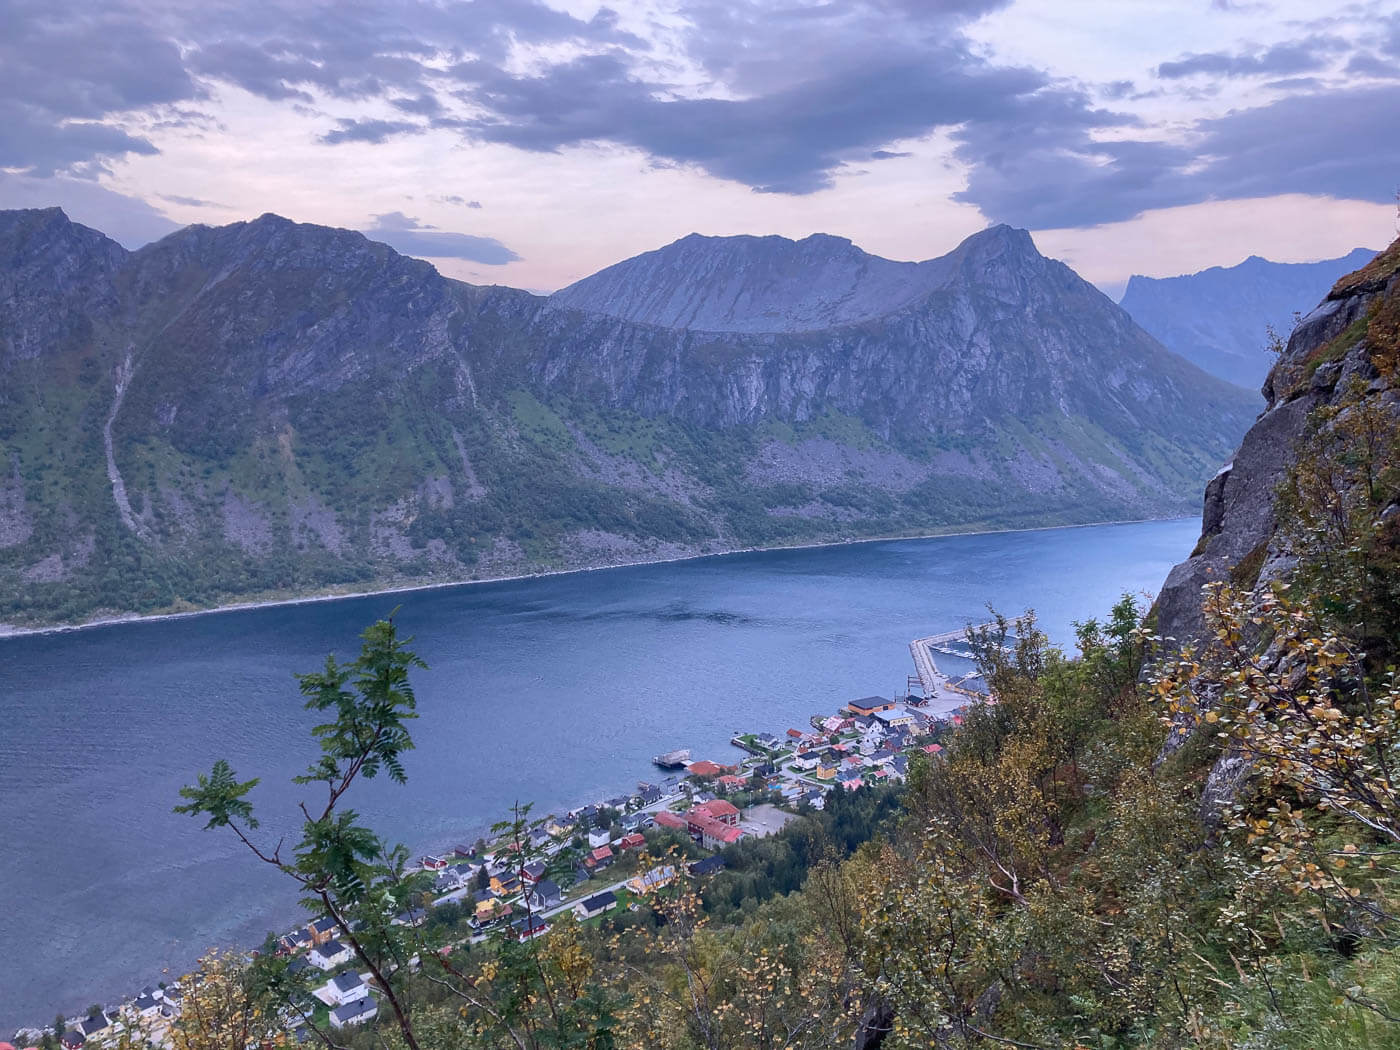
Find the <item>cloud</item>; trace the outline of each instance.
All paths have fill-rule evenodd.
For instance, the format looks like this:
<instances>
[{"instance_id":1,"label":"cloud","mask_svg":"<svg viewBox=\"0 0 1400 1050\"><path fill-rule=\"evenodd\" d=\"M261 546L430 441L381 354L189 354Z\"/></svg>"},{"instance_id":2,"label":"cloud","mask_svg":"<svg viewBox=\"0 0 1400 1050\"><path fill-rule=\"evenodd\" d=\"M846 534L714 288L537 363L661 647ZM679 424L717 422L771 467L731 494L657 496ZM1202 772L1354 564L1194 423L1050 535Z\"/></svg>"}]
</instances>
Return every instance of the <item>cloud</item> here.
<instances>
[{"instance_id":1,"label":"cloud","mask_svg":"<svg viewBox=\"0 0 1400 1050\"><path fill-rule=\"evenodd\" d=\"M1339 37L1327 35L1280 44L1252 54L1234 54L1223 52L1192 54L1177 60L1160 64L1157 68L1157 75L1168 80L1204 75L1231 77L1266 76L1290 76L1321 71L1329 67L1335 55L1349 47L1348 42Z\"/></svg>"},{"instance_id":2,"label":"cloud","mask_svg":"<svg viewBox=\"0 0 1400 1050\"><path fill-rule=\"evenodd\" d=\"M1096 141L1084 126L1077 131L1051 118L1037 128L1022 124L973 126L959 132L959 150L972 167L968 188L955 197L978 206L992 219L1038 228L1086 227L1129 219L1145 211L1212 200L1251 198L1293 193L1377 202L1392 200L1400 161L1400 85L1385 85L1294 96L1196 123L1186 141L1131 139ZM1019 149L1002 149L1014 139L1021 141Z\"/></svg>"},{"instance_id":3,"label":"cloud","mask_svg":"<svg viewBox=\"0 0 1400 1050\"><path fill-rule=\"evenodd\" d=\"M353 119L341 118L337 128L321 136L321 141L328 144L339 144L349 142L361 142L373 144L380 144L393 137L404 134L418 134L425 130L423 126L412 122L377 119Z\"/></svg>"},{"instance_id":4,"label":"cloud","mask_svg":"<svg viewBox=\"0 0 1400 1050\"><path fill-rule=\"evenodd\" d=\"M462 259L490 265L503 265L520 260L520 256L494 238L442 231L433 226L420 224L416 218L394 211L373 216L374 223L362 231L370 238L387 244L403 254L420 257Z\"/></svg>"},{"instance_id":5,"label":"cloud","mask_svg":"<svg viewBox=\"0 0 1400 1050\"><path fill-rule=\"evenodd\" d=\"M159 199L182 206L228 210L229 206L211 201L189 196L170 194L160 194Z\"/></svg>"}]
</instances>

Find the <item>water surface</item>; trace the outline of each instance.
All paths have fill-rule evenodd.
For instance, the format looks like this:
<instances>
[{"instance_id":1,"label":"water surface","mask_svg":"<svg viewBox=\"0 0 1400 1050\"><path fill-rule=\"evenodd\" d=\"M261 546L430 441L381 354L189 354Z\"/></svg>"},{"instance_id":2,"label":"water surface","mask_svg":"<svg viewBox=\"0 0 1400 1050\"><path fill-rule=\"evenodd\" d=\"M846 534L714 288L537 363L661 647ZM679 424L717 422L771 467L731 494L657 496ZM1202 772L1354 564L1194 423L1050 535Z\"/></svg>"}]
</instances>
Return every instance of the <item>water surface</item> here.
<instances>
[{"instance_id":1,"label":"water surface","mask_svg":"<svg viewBox=\"0 0 1400 1050\"><path fill-rule=\"evenodd\" d=\"M287 781L309 761L309 724L291 674L317 668L331 650L348 657L363 626L400 604L399 622L431 669L417 676L420 710L406 788L373 781L354 803L384 833L417 849L450 846L499 818L515 799L534 800L539 814L618 793L655 774L648 757L679 746L727 762L737 756L726 740L737 729L782 731L860 695L901 693L912 666L908 641L983 618L987 602L1010 614L1032 605L1055 640L1070 641L1072 620L1103 614L1122 591L1154 591L1195 540L1198 523L1185 520L744 554L683 562L0 639L0 1033L121 995L188 965L209 944L252 944L298 917L294 893L238 850L236 842L171 813L179 787L225 756L242 776L264 778L253 796L271 834L298 797Z\"/></svg>"}]
</instances>

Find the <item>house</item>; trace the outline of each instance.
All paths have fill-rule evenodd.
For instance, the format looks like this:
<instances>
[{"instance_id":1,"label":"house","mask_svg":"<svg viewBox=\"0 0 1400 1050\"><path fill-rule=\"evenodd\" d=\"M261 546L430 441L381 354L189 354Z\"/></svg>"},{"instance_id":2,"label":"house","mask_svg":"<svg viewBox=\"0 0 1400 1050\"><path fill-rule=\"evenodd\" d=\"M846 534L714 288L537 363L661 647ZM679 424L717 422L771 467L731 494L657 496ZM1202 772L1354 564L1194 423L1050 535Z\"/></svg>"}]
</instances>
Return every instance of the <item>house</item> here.
<instances>
[{"instance_id":1,"label":"house","mask_svg":"<svg viewBox=\"0 0 1400 1050\"><path fill-rule=\"evenodd\" d=\"M823 793L815 789L802 796L800 801L806 803L814 809L819 810L824 809L825 802Z\"/></svg>"},{"instance_id":2,"label":"house","mask_svg":"<svg viewBox=\"0 0 1400 1050\"><path fill-rule=\"evenodd\" d=\"M543 849L552 843L552 837L548 831L543 827L536 827L529 832L529 842L531 846L537 849Z\"/></svg>"},{"instance_id":3,"label":"house","mask_svg":"<svg viewBox=\"0 0 1400 1050\"><path fill-rule=\"evenodd\" d=\"M64 1033L61 1039L62 1045L68 1050L77 1050L84 1045L86 1038L81 1032L71 1029Z\"/></svg>"},{"instance_id":4,"label":"house","mask_svg":"<svg viewBox=\"0 0 1400 1050\"><path fill-rule=\"evenodd\" d=\"M477 851L472 845L464 844L457 844L454 848L454 854L458 857L464 859L475 859Z\"/></svg>"},{"instance_id":5,"label":"house","mask_svg":"<svg viewBox=\"0 0 1400 1050\"><path fill-rule=\"evenodd\" d=\"M321 945L335 938L339 931L339 924L333 919L329 917L324 917L309 924L307 930L313 945Z\"/></svg>"},{"instance_id":6,"label":"house","mask_svg":"<svg viewBox=\"0 0 1400 1050\"><path fill-rule=\"evenodd\" d=\"M606 806L612 809L621 811L626 809L631 800L629 796L617 796L606 801Z\"/></svg>"},{"instance_id":7,"label":"house","mask_svg":"<svg viewBox=\"0 0 1400 1050\"><path fill-rule=\"evenodd\" d=\"M638 848L644 846L646 842L645 838L642 834L634 832L625 836L619 840L618 845L619 851Z\"/></svg>"},{"instance_id":8,"label":"house","mask_svg":"<svg viewBox=\"0 0 1400 1050\"><path fill-rule=\"evenodd\" d=\"M891 762L889 767L893 775L899 779L906 778L908 771L908 756L901 754L895 756Z\"/></svg>"},{"instance_id":9,"label":"house","mask_svg":"<svg viewBox=\"0 0 1400 1050\"><path fill-rule=\"evenodd\" d=\"M350 961L354 954L350 949L337 940L330 940L311 949L306 956L307 961L312 965L324 971L330 971Z\"/></svg>"},{"instance_id":10,"label":"house","mask_svg":"<svg viewBox=\"0 0 1400 1050\"><path fill-rule=\"evenodd\" d=\"M662 865L654 868L629 880L627 886L635 894L646 894L662 888L674 881L678 873L676 868L671 865Z\"/></svg>"},{"instance_id":11,"label":"house","mask_svg":"<svg viewBox=\"0 0 1400 1050\"><path fill-rule=\"evenodd\" d=\"M740 811L730 802L720 799L716 799L693 807L690 813L704 815L726 824L737 826L740 818Z\"/></svg>"},{"instance_id":12,"label":"house","mask_svg":"<svg viewBox=\"0 0 1400 1050\"><path fill-rule=\"evenodd\" d=\"M434 883L434 889L437 894L444 894L460 889L470 878L470 874L459 867L451 867L437 873Z\"/></svg>"},{"instance_id":13,"label":"house","mask_svg":"<svg viewBox=\"0 0 1400 1050\"><path fill-rule=\"evenodd\" d=\"M324 997L330 1006L340 1006L364 998L370 994L368 987L357 972L349 971L333 978L317 992L325 992Z\"/></svg>"},{"instance_id":14,"label":"house","mask_svg":"<svg viewBox=\"0 0 1400 1050\"><path fill-rule=\"evenodd\" d=\"M560 903L562 899L562 892L559 886L552 880L548 878L541 878L530 890L527 895L527 901L533 909L547 909Z\"/></svg>"},{"instance_id":15,"label":"house","mask_svg":"<svg viewBox=\"0 0 1400 1050\"><path fill-rule=\"evenodd\" d=\"M717 850L738 841L744 833L739 827L726 823L707 814L692 811L688 819L688 829L693 838L700 842L705 848Z\"/></svg>"},{"instance_id":16,"label":"house","mask_svg":"<svg viewBox=\"0 0 1400 1050\"><path fill-rule=\"evenodd\" d=\"M489 884L492 891L501 896L512 896L520 892L521 886L519 878L514 872L504 871L499 873L491 875Z\"/></svg>"},{"instance_id":17,"label":"house","mask_svg":"<svg viewBox=\"0 0 1400 1050\"><path fill-rule=\"evenodd\" d=\"M724 869L726 865L724 858L717 853L701 860L690 863L688 869L690 874L697 877L709 875Z\"/></svg>"},{"instance_id":18,"label":"house","mask_svg":"<svg viewBox=\"0 0 1400 1050\"><path fill-rule=\"evenodd\" d=\"M624 816L620 821L620 825L625 832L634 832L640 829L651 825L652 819L650 815L644 812L639 811Z\"/></svg>"},{"instance_id":19,"label":"house","mask_svg":"<svg viewBox=\"0 0 1400 1050\"><path fill-rule=\"evenodd\" d=\"M922 751L930 755L939 755L943 750L942 746L936 743L926 745L921 748Z\"/></svg>"},{"instance_id":20,"label":"house","mask_svg":"<svg viewBox=\"0 0 1400 1050\"><path fill-rule=\"evenodd\" d=\"M663 795L662 790L658 786L651 784L640 784L638 797L642 805L651 805L661 801Z\"/></svg>"},{"instance_id":21,"label":"house","mask_svg":"<svg viewBox=\"0 0 1400 1050\"><path fill-rule=\"evenodd\" d=\"M439 871L445 869L448 865L448 858L440 856L423 856L419 861L421 868L426 871Z\"/></svg>"},{"instance_id":22,"label":"house","mask_svg":"<svg viewBox=\"0 0 1400 1050\"><path fill-rule=\"evenodd\" d=\"M584 859L585 866L591 870L598 870L611 865L615 858L610 846L603 845L590 852Z\"/></svg>"},{"instance_id":23,"label":"house","mask_svg":"<svg viewBox=\"0 0 1400 1050\"><path fill-rule=\"evenodd\" d=\"M850 719L837 715L829 717L822 721L821 728L825 733L832 734L842 732L850 728L852 723Z\"/></svg>"},{"instance_id":24,"label":"house","mask_svg":"<svg viewBox=\"0 0 1400 1050\"><path fill-rule=\"evenodd\" d=\"M872 712L872 716L882 725L887 728L909 726L915 723L915 715L907 708L891 704L889 708Z\"/></svg>"},{"instance_id":25,"label":"house","mask_svg":"<svg viewBox=\"0 0 1400 1050\"><path fill-rule=\"evenodd\" d=\"M334 1008L330 1013L329 1020L332 1027L339 1029L345 1027L363 1024L377 1017L377 1002L371 995L364 997Z\"/></svg>"},{"instance_id":26,"label":"house","mask_svg":"<svg viewBox=\"0 0 1400 1050\"><path fill-rule=\"evenodd\" d=\"M604 913L614 907L618 901L613 891L605 891L584 899L574 907L574 913L582 921Z\"/></svg>"},{"instance_id":27,"label":"house","mask_svg":"<svg viewBox=\"0 0 1400 1050\"><path fill-rule=\"evenodd\" d=\"M819 765L815 773L816 778L820 780L831 780L836 777L837 769L836 765Z\"/></svg>"},{"instance_id":28,"label":"house","mask_svg":"<svg viewBox=\"0 0 1400 1050\"><path fill-rule=\"evenodd\" d=\"M817 754L812 752L807 752L798 756L791 762L791 766L800 771L809 771L814 769L818 766L819 758Z\"/></svg>"},{"instance_id":29,"label":"house","mask_svg":"<svg viewBox=\"0 0 1400 1050\"><path fill-rule=\"evenodd\" d=\"M577 811L578 823L584 828L590 828L595 825L599 812L599 806L590 804Z\"/></svg>"},{"instance_id":30,"label":"house","mask_svg":"<svg viewBox=\"0 0 1400 1050\"><path fill-rule=\"evenodd\" d=\"M864 782L859 776L848 780L840 781L842 787L849 791L854 791L864 786Z\"/></svg>"},{"instance_id":31,"label":"house","mask_svg":"<svg viewBox=\"0 0 1400 1050\"><path fill-rule=\"evenodd\" d=\"M596 848L600 846L608 845L612 839L610 832L605 830L590 831L587 837L587 841L590 848Z\"/></svg>"},{"instance_id":32,"label":"house","mask_svg":"<svg viewBox=\"0 0 1400 1050\"><path fill-rule=\"evenodd\" d=\"M524 866L521 870L521 875L525 883L532 885L538 883L544 876L547 867L543 861L532 861Z\"/></svg>"},{"instance_id":33,"label":"house","mask_svg":"<svg viewBox=\"0 0 1400 1050\"><path fill-rule=\"evenodd\" d=\"M895 707L894 701L878 696L871 696L849 702L844 709L853 716L871 716L876 712L889 710Z\"/></svg>"},{"instance_id":34,"label":"house","mask_svg":"<svg viewBox=\"0 0 1400 1050\"><path fill-rule=\"evenodd\" d=\"M548 932L550 925L544 917L537 914L530 914L514 921L511 925L512 931L517 940L523 943Z\"/></svg>"},{"instance_id":35,"label":"house","mask_svg":"<svg viewBox=\"0 0 1400 1050\"><path fill-rule=\"evenodd\" d=\"M490 890L478 891L474 898L475 916L479 923L489 922L502 916L510 914L511 908L500 896Z\"/></svg>"},{"instance_id":36,"label":"house","mask_svg":"<svg viewBox=\"0 0 1400 1050\"><path fill-rule=\"evenodd\" d=\"M131 1007L138 1016L144 1018L152 1018L158 1014L162 1005L161 999L147 992L143 992L132 1002Z\"/></svg>"},{"instance_id":37,"label":"house","mask_svg":"<svg viewBox=\"0 0 1400 1050\"><path fill-rule=\"evenodd\" d=\"M782 741L771 733L765 732L756 735L754 738L755 743L761 748L771 751L779 749L782 745Z\"/></svg>"},{"instance_id":38,"label":"house","mask_svg":"<svg viewBox=\"0 0 1400 1050\"><path fill-rule=\"evenodd\" d=\"M305 929L300 928L283 936L279 942L279 948L283 954L292 954L312 944L311 934Z\"/></svg>"},{"instance_id":39,"label":"house","mask_svg":"<svg viewBox=\"0 0 1400 1050\"><path fill-rule=\"evenodd\" d=\"M727 792L742 791L748 786L748 780L744 777L732 774L727 774L718 778L717 782L722 789Z\"/></svg>"},{"instance_id":40,"label":"house","mask_svg":"<svg viewBox=\"0 0 1400 1050\"><path fill-rule=\"evenodd\" d=\"M655 814L654 819L655 826L659 827L683 830L687 828L687 822L684 817L670 811L660 811Z\"/></svg>"},{"instance_id":41,"label":"house","mask_svg":"<svg viewBox=\"0 0 1400 1050\"><path fill-rule=\"evenodd\" d=\"M90 1038L94 1035L110 1027L110 1022L104 1013L99 1012L89 1016L79 1023L77 1028L86 1038Z\"/></svg>"},{"instance_id":42,"label":"house","mask_svg":"<svg viewBox=\"0 0 1400 1050\"><path fill-rule=\"evenodd\" d=\"M686 770L690 776L702 779L712 778L720 775L725 772L726 768L708 760L702 760L688 765Z\"/></svg>"},{"instance_id":43,"label":"house","mask_svg":"<svg viewBox=\"0 0 1400 1050\"><path fill-rule=\"evenodd\" d=\"M800 730L793 728L789 728L786 732L787 737L791 740L796 741L802 741L806 735Z\"/></svg>"}]
</instances>

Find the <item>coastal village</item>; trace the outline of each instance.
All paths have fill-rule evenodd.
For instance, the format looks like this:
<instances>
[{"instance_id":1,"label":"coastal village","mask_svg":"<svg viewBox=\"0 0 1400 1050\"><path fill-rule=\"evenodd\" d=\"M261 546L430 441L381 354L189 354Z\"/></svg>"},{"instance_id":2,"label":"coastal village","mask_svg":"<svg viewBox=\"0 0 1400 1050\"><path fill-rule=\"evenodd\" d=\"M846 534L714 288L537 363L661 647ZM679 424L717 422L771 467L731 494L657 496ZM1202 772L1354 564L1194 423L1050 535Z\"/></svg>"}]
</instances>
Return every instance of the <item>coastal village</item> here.
<instances>
[{"instance_id":1,"label":"coastal village","mask_svg":"<svg viewBox=\"0 0 1400 1050\"><path fill-rule=\"evenodd\" d=\"M504 936L523 942L544 935L564 915L579 923L597 923L644 906L647 897L681 878L702 880L726 868L725 851L747 838L772 836L804 812L823 809L832 792L853 792L867 785L903 783L917 759L934 760L943 751L942 736L961 723L967 703L996 701L975 689L975 675L953 678L938 670L932 652L968 657L961 631L911 642L917 675L909 676L904 697L870 696L849 701L834 713L813 715L808 725L772 732L737 732L729 742L745 755L733 763L693 758L687 748L654 757L659 783L642 782L632 791L518 825L515 831L420 857L415 866L429 889L392 921L399 926L447 929L446 947ZM272 938L260 950L282 954L311 990L308 1000L286 1016L287 1028L299 1042L315 1039L309 1025L345 1030L376 1019L380 1006L372 976L358 971L346 931L334 918L322 917ZM67 1050L105 1046L126 1030L139 1030L156 1045L167 1045L187 991L182 981L148 985L119 1003L68 1020L60 1041ZM20 1043L38 1042L44 1030L31 1028L16 1033ZM0 1041L0 1050L18 1050L14 1044Z\"/></svg>"}]
</instances>

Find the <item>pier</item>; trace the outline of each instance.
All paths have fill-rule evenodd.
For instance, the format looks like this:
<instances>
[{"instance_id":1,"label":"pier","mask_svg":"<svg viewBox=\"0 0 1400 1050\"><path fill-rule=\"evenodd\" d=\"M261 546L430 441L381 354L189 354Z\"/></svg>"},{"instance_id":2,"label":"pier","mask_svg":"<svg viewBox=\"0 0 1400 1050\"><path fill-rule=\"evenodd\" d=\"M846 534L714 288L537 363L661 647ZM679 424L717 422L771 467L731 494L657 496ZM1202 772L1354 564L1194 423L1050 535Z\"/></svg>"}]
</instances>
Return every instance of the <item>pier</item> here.
<instances>
[{"instance_id":1,"label":"pier","mask_svg":"<svg viewBox=\"0 0 1400 1050\"><path fill-rule=\"evenodd\" d=\"M995 623L985 623L914 640L910 644L910 651L914 661L918 678L926 697L931 699L937 696L950 685L948 678L938 669L933 656L934 651L969 659L972 654L965 648L954 648L954 643L959 642L965 643L968 632L994 627Z\"/></svg>"}]
</instances>

